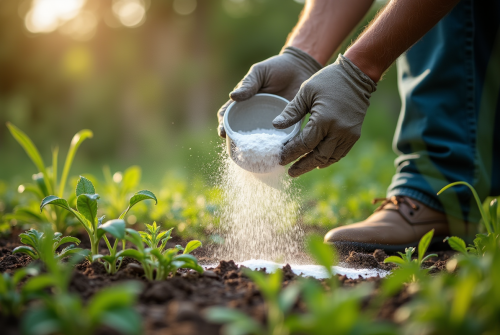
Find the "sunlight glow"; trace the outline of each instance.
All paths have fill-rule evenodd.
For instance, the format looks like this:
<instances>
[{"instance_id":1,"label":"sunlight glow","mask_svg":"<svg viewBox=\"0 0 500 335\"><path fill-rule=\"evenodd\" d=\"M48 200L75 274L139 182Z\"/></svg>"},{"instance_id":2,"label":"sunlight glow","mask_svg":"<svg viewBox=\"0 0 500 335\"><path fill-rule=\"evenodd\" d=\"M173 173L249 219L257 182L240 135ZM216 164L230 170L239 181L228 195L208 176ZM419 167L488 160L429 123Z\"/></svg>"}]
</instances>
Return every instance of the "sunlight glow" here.
<instances>
[{"instance_id":1,"label":"sunlight glow","mask_svg":"<svg viewBox=\"0 0 500 335\"><path fill-rule=\"evenodd\" d=\"M140 0L115 0L113 4L113 11L115 15L124 26L131 27L136 27L140 25L145 21L146 5L144 1Z\"/></svg>"},{"instance_id":2,"label":"sunlight glow","mask_svg":"<svg viewBox=\"0 0 500 335\"><path fill-rule=\"evenodd\" d=\"M174 0L173 4L173 8L176 13L182 15L188 15L194 12L197 6L197 0Z\"/></svg>"},{"instance_id":3,"label":"sunlight glow","mask_svg":"<svg viewBox=\"0 0 500 335\"><path fill-rule=\"evenodd\" d=\"M76 17L85 3L85 0L33 0L32 6L25 18L25 25L28 30L33 33L48 33L53 31L66 22Z\"/></svg>"}]
</instances>

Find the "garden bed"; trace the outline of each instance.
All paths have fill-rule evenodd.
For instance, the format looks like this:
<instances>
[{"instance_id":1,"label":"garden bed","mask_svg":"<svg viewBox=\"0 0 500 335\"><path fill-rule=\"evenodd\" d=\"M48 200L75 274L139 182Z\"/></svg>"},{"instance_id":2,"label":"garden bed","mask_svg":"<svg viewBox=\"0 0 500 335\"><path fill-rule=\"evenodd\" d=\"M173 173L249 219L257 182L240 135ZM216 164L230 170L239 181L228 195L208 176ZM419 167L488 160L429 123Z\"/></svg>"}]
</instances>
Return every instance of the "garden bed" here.
<instances>
[{"instance_id":1,"label":"garden bed","mask_svg":"<svg viewBox=\"0 0 500 335\"><path fill-rule=\"evenodd\" d=\"M102 264L84 261L75 266L70 283L70 291L79 294L85 302L101 289L128 280L140 281L143 285L136 307L143 318L144 334L219 334L221 326L208 322L204 317L205 308L213 306L224 306L234 308L244 312L261 322L265 322L266 311L263 297L255 284L242 271L242 267L231 261L222 261L215 267L209 268L202 274L189 270L179 270L175 276L163 281L149 281L144 278L142 269L137 261L126 257L121 269L114 275L107 274ZM27 266L31 263L30 257L22 254L11 254L12 249L19 245L16 235L0 241L0 272L12 273L15 269ZM381 249L372 254L352 252L341 259L342 265L357 268L378 268L391 271L392 265L382 263L387 256ZM393 321L395 310L412 299L406 287L398 293L385 301L377 313L377 319ZM372 282L377 289L382 281L379 277L351 279L345 276L338 276L339 281L343 287L353 287L363 282ZM0 325L3 334L20 334L19 320L1 318ZM425 263L425 267L435 266L434 272L444 269L445 263L453 253L449 251L438 252L439 257ZM288 264L283 269L283 287L287 286L298 278L292 271ZM112 329L100 328L100 334L116 334ZM299 301L293 308L299 313L304 307ZM196 251L202 263L204 251L202 248Z\"/></svg>"}]
</instances>

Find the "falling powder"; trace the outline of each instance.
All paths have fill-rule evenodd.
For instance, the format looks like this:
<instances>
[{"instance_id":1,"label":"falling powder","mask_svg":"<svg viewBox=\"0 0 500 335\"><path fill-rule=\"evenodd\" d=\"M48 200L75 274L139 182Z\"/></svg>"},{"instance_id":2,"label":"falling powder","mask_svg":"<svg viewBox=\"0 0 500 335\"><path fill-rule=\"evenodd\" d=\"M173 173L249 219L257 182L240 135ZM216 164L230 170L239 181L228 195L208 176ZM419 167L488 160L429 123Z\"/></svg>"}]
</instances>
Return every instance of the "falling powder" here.
<instances>
[{"instance_id":1,"label":"falling powder","mask_svg":"<svg viewBox=\"0 0 500 335\"><path fill-rule=\"evenodd\" d=\"M279 153L283 144L284 132L272 129L258 129L251 132L242 132L232 137L237 147L235 154L240 164L249 170L268 173L253 173L246 170L234 163L227 153L223 153L224 160L220 172L220 186L222 190L223 202L220 212L220 223L219 232L224 238L224 242L215 252L215 256L220 259L232 259L236 261L242 261L250 259L262 259L281 262L296 261L301 253L301 247L303 243L303 233L297 222L299 208L297 191L293 187L291 178L286 174L285 168L279 165Z\"/></svg>"}]
</instances>

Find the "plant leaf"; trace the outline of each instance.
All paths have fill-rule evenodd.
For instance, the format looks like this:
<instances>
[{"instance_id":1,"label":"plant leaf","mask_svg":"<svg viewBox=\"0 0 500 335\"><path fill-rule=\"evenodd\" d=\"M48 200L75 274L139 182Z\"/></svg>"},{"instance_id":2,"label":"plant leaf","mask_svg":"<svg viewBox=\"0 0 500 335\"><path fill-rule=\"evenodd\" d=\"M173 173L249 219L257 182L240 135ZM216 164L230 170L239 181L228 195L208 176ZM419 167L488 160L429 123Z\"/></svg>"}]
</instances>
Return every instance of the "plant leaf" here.
<instances>
[{"instance_id":1,"label":"plant leaf","mask_svg":"<svg viewBox=\"0 0 500 335\"><path fill-rule=\"evenodd\" d=\"M126 224L124 220L120 219L115 219L106 222L98 228L98 239L99 239L107 232L117 239L122 240L125 238L126 226Z\"/></svg>"},{"instance_id":2,"label":"plant leaf","mask_svg":"<svg viewBox=\"0 0 500 335\"><path fill-rule=\"evenodd\" d=\"M314 259L314 260L325 268L331 277L333 274L332 267L336 261L336 254L334 249L329 245L324 243L323 238L316 236L311 236L307 242L307 249L309 253Z\"/></svg>"},{"instance_id":3,"label":"plant leaf","mask_svg":"<svg viewBox=\"0 0 500 335\"><path fill-rule=\"evenodd\" d=\"M130 192L135 188L136 188L139 183L141 179L141 168L138 166L131 166L124 171L122 181L122 195L124 195Z\"/></svg>"},{"instance_id":4,"label":"plant leaf","mask_svg":"<svg viewBox=\"0 0 500 335\"><path fill-rule=\"evenodd\" d=\"M136 281L128 281L126 283L106 288L96 293L87 305L90 322L95 325L99 324L99 321L102 320L103 313L116 308L130 307L135 301L136 295L140 292L142 285Z\"/></svg>"},{"instance_id":5,"label":"plant leaf","mask_svg":"<svg viewBox=\"0 0 500 335\"><path fill-rule=\"evenodd\" d=\"M20 247L16 247L12 252L13 253L24 253L31 257L34 261L35 260L39 259L39 256L34 249L28 246L18 246Z\"/></svg>"},{"instance_id":6,"label":"plant leaf","mask_svg":"<svg viewBox=\"0 0 500 335\"><path fill-rule=\"evenodd\" d=\"M496 233L500 233L500 223L497 216L498 214L498 203L497 199L493 199L490 203L489 207L490 217L491 222L493 230Z\"/></svg>"},{"instance_id":7,"label":"plant leaf","mask_svg":"<svg viewBox=\"0 0 500 335\"><path fill-rule=\"evenodd\" d=\"M113 329L118 330L121 334L132 335L137 335L141 334L141 319L135 310L129 307L123 307L121 308L114 308L106 311L101 315L102 319L102 323Z\"/></svg>"},{"instance_id":8,"label":"plant leaf","mask_svg":"<svg viewBox=\"0 0 500 335\"><path fill-rule=\"evenodd\" d=\"M46 169L40 154L38 150L34 144L28 136L22 131L11 123L7 121L7 126L12 135L21 146L22 146L26 153L35 165L39 171L46 175Z\"/></svg>"},{"instance_id":9,"label":"plant leaf","mask_svg":"<svg viewBox=\"0 0 500 335\"><path fill-rule=\"evenodd\" d=\"M126 249L121 251L120 251L117 253L117 257L129 257L137 260L141 262L142 261L144 260L145 256L145 255L137 250L133 249Z\"/></svg>"},{"instance_id":10,"label":"plant leaf","mask_svg":"<svg viewBox=\"0 0 500 335\"><path fill-rule=\"evenodd\" d=\"M395 256L391 256L384 259L384 263L392 263L396 264L400 266L404 266L405 264L404 260L402 258Z\"/></svg>"},{"instance_id":11,"label":"plant leaf","mask_svg":"<svg viewBox=\"0 0 500 335\"><path fill-rule=\"evenodd\" d=\"M448 237L445 239L453 250L457 251L463 254L467 254L467 249L466 244L464 240L456 236L451 236L453 237Z\"/></svg>"},{"instance_id":12,"label":"plant leaf","mask_svg":"<svg viewBox=\"0 0 500 335\"><path fill-rule=\"evenodd\" d=\"M73 138L66 158L60 183L59 194L60 197L63 197L64 193L65 184L76 152L83 141L88 138L92 138L93 134L91 130L84 129L75 134Z\"/></svg>"},{"instance_id":13,"label":"plant leaf","mask_svg":"<svg viewBox=\"0 0 500 335\"><path fill-rule=\"evenodd\" d=\"M48 180L46 180L43 173L41 171L40 173L34 174L32 175L32 179L38 187L38 188L43 195L45 197L49 195Z\"/></svg>"},{"instance_id":14,"label":"plant leaf","mask_svg":"<svg viewBox=\"0 0 500 335\"><path fill-rule=\"evenodd\" d=\"M418 263L421 264L423 258L432 240L434 232L434 228L432 230L425 234L421 239L418 246Z\"/></svg>"},{"instance_id":15,"label":"plant leaf","mask_svg":"<svg viewBox=\"0 0 500 335\"><path fill-rule=\"evenodd\" d=\"M439 195L446 190L454 186L461 185L467 186L471 191L475 199L480 212L484 223L488 233L491 233L493 228L492 229L491 224L487 217L482 205L482 203L479 196L473 186L472 186L468 183L463 181L459 181L447 185L440 190L437 194L438 195Z\"/></svg>"},{"instance_id":16,"label":"plant leaf","mask_svg":"<svg viewBox=\"0 0 500 335\"><path fill-rule=\"evenodd\" d=\"M157 199L155 195L151 191L145 190L143 190L136 193L131 197L129 201L129 205L125 211L121 214L119 218L123 219L130 209L135 205L140 202L144 200L154 200L155 202L155 206L157 203Z\"/></svg>"},{"instance_id":17,"label":"plant leaf","mask_svg":"<svg viewBox=\"0 0 500 335\"><path fill-rule=\"evenodd\" d=\"M74 244L79 245L81 242L78 238L70 236L65 236L67 237L64 237L57 243L56 248L57 248L63 244L68 243L76 243Z\"/></svg>"},{"instance_id":18,"label":"plant leaf","mask_svg":"<svg viewBox=\"0 0 500 335\"><path fill-rule=\"evenodd\" d=\"M95 188L91 181L88 179L82 176L80 176L76 187L76 195L77 197L83 194L88 194L92 195L95 194Z\"/></svg>"},{"instance_id":19,"label":"plant leaf","mask_svg":"<svg viewBox=\"0 0 500 335\"><path fill-rule=\"evenodd\" d=\"M92 223L92 225L96 224L97 212L97 200L101 197L97 194L83 194L78 196L77 201L77 209L88 221Z\"/></svg>"},{"instance_id":20,"label":"plant leaf","mask_svg":"<svg viewBox=\"0 0 500 335\"><path fill-rule=\"evenodd\" d=\"M40 210L41 213L44 206L51 204L56 206L61 207L69 211L71 211L71 207L70 209L68 202L66 200L53 195L51 195L46 197L41 201Z\"/></svg>"},{"instance_id":21,"label":"plant leaf","mask_svg":"<svg viewBox=\"0 0 500 335\"><path fill-rule=\"evenodd\" d=\"M202 244L200 241L196 240L191 240L186 246L184 250L183 254L188 254L198 248L202 246Z\"/></svg>"}]
</instances>

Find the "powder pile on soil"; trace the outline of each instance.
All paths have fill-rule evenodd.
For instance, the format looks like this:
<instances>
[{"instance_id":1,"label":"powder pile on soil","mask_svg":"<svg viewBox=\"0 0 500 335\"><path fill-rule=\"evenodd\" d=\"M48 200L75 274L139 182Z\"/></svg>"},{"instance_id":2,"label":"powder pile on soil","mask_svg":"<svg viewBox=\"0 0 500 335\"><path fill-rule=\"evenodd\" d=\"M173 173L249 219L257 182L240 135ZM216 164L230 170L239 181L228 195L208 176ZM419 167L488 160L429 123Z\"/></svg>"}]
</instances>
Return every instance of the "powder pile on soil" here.
<instances>
[{"instance_id":1,"label":"powder pile on soil","mask_svg":"<svg viewBox=\"0 0 500 335\"><path fill-rule=\"evenodd\" d=\"M252 171L271 171L267 173L252 173L236 164L224 151L223 156L223 162L220 172L219 185L222 191L223 201L219 214L220 218L219 234L223 237L223 244L214 251L216 259L233 259L238 262L250 259L261 259L284 262L296 261L301 249L304 234L296 223L299 208L298 193L293 187L291 178L286 174L285 168L279 165L279 154L283 144L283 137L286 133L275 130L265 130L259 129L251 132L237 134L234 140L237 145L237 159L250 166Z\"/></svg>"}]
</instances>

